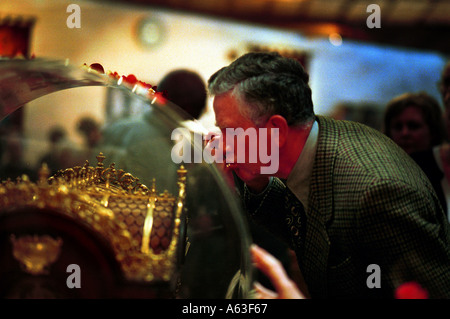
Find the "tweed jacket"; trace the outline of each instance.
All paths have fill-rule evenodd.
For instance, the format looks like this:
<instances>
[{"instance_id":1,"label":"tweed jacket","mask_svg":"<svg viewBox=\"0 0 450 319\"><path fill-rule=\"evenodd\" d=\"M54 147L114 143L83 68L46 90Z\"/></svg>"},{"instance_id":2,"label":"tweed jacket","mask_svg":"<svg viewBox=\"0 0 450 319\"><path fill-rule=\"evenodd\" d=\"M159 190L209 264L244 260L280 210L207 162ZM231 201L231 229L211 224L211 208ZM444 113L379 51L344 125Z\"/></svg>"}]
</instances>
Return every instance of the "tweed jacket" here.
<instances>
[{"instance_id":1,"label":"tweed jacket","mask_svg":"<svg viewBox=\"0 0 450 319\"><path fill-rule=\"evenodd\" d=\"M424 172L429 179L438 197L445 212L448 214L448 210L445 193L442 183L443 178L444 179L445 175L439 166L435 158L434 149L431 149L423 151L417 152L410 154L410 155ZM450 215L447 216L450 222ZM435 146L439 149L441 146Z\"/></svg>"},{"instance_id":2,"label":"tweed jacket","mask_svg":"<svg viewBox=\"0 0 450 319\"><path fill-rule=\"evenodd\" d=\"M449 224L430 183L422 171L406 153L382 133L356 122L340 121L318 115L319 131L317 148L310 185L309 204L304 219L292 215L292 211L285 204L286 187L284 182L275 177L263 193L244 198L244 203L251 216L261 223L266 225L288 243L296 252L301 269L312 298L393 298L395 288L408 281L416 281L428 290L430 298L450 298L450 237ZM298 236L302 237L300 246Z\"/></svg>"}]
</instances>

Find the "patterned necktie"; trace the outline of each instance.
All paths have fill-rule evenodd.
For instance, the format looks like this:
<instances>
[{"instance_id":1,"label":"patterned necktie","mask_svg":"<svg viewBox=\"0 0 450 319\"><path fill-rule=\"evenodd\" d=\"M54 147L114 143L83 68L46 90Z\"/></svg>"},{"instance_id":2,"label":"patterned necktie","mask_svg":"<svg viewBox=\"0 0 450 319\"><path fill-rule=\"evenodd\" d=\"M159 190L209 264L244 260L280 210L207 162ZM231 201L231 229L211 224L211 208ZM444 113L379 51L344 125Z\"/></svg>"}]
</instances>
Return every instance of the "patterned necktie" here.
<instances>
[{"instance_id":1,"label":"patterned necktie","mask_svg":"<svg viewBox=\"0 0 450 319\"><path fill-rule=\"evenodd\" d=\"M303 205L287 186L286 188L285 202L286 220L287 226L289 230L291 237L291 244L297 255L298 256L303 255L306 230L306 214ZM301 258L297 258L301 268Z\"/></svg>"}]
</instances>

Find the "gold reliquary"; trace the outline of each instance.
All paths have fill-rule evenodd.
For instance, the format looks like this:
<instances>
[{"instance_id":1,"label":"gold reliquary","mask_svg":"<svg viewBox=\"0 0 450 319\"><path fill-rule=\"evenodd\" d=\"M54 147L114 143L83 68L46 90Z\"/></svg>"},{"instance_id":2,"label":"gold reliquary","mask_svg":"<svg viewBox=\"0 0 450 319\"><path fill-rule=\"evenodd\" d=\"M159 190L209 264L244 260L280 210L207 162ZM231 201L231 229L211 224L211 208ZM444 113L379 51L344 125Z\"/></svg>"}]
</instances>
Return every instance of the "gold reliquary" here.
<instances>
[{"instance_id":1,"label":"gold reliquary","mask_svg":"<svg viewBox=\"0 0 450 319\"><path fill-rule=\"evenodd\" d=\"M157 180L148 186L139 183L139 179L112 164L107 168L102 164L105 158L101 152L97 157L98 163L94 168L86 161L85 165L61 170L49 177L45 164L40 170L37 182L32 182L25 176L13 181L3 181L0 185L0 242L3 249L0 270L0 293L7 298L26 297L51 298L77 297L88 298L165 298L176 297L177 288L180 284L180 271L187 246L185 204L187 171L182 165L178 170L178 194L171 194L166 191L158 193L156 189Z\"/></svg>"}]
</instances>

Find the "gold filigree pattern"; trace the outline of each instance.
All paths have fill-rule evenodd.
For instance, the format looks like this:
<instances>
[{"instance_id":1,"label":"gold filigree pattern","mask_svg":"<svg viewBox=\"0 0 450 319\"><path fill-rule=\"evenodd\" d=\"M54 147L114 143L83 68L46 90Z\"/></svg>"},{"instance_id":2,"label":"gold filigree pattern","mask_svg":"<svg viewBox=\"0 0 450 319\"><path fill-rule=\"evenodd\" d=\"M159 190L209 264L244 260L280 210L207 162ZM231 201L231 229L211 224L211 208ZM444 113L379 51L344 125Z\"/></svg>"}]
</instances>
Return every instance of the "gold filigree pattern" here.
<instances>
[{"instance_id":1,"label":"gold filigree pattern","mask_svg":"<svg viewBox=\"0 0 450 319\"><path fill-rule=\"evenodd\" d=\"M0 212L19 206L26 207L51 208L80 221L107 239L113 248L117 259L126 278L133 281L169 281L173 279L177 264L178 247L185 239L180 239L180 229L182 225L187 171L182 166L178 171L178 186L179 192L176 197L166 191L158 195L154 181L151 189L140 183L139 179L124 171L116 169L114 163L105 169L103 162L105 158L101 152L98 157L97 167L90 166L88 161L83 165L59 171L48 179L48 171L45 166L40 170L38 183L32 183L25 176L14 182L8 180L0 183Z\"/></svg>"}]
</instances>

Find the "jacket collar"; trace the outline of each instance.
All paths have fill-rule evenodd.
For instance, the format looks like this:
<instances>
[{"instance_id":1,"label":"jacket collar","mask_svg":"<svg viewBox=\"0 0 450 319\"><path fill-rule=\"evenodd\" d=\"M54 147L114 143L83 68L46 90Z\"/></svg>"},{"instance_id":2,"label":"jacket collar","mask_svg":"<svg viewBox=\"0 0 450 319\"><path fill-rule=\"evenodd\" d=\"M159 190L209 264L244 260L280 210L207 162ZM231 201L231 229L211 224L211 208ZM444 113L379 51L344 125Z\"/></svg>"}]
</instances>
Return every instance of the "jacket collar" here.
<instances>
[{"instance_id":1,"label":"jacket collar","mask_svg":"<svg viewBox=\"0 0 450 319\"><path fill-rule=\"evenodd\" d=\"M331 220L333 211L333 174L335 158L339 137L339 133L335 121L321 116L317 116L317 120L319 124L319 131L316 155L311 179L309 199L309 206L306 213L307 219L305 250L303 257L304 272L306 281L313 296L321 298L327 298L327 270L328 258L330 247L330 242L327 231L327 224Z\"/></svg>"}]
</instances>

